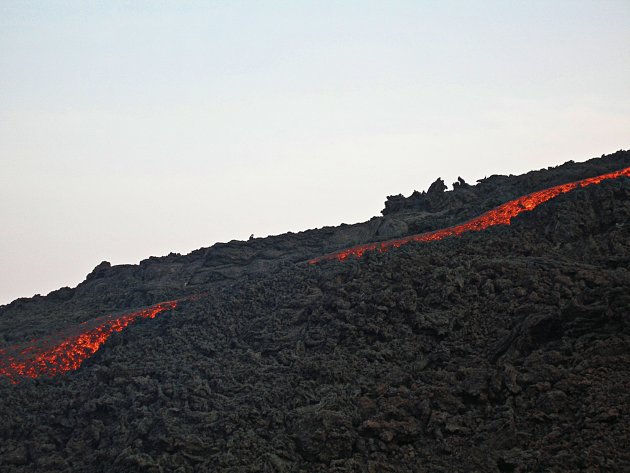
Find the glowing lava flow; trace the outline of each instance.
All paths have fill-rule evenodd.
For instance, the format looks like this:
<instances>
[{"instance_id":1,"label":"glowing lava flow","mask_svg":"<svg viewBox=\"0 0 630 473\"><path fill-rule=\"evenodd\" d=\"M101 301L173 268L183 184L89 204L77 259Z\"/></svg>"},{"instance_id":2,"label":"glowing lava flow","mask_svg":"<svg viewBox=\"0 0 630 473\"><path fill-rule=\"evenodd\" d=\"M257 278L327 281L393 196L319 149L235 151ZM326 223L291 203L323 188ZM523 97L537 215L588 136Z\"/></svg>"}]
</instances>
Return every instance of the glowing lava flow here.
<instances>
[{"instance_id":1,"label":"glowing lava flow","mask_svg":"<svg viewBox=\"0 0 630 473\"><path fill-rule=\"evenodd\" d=\"M174 309L179 301L166 301L141 310L119 316L106 316L84 323L77 327L80 333L68 336L61 342L50 342L55 339L51 337L11 347L0 350L0 376L7 376L13 383L17 383L20 378L36 378L44 376L52 376L78 369L83 362L97 351L113 333L120 332L138 319L152 319L162 312Z\"/></svg>"},{"instance_id":2,"label":"glowing lava flow","mask_svg":"<svg viewBox=\"0 0 630 473\"><path fill-rule=\"evenodd\" d=\"M617 178L623 176L630 177L630 167L618 171L570 183L560 185L532 193L506 203L462 224L435 231L418 234L398 239L359 245L309 260L309 263L314 264L328 260L335 260L343 261L352 256L359 259L365 252L372 251L385 252L391 248L397 248L410 242L427 242L440 240L452 236L459 236L464 233L474 231L480 231L496 225L507 225L511 224L511 219L524 212L531 211L539 205L560 195L571 191L577 188L581 188L600 183L605 180Z\"/></svg>"},{"instance_id":3,"label":"glowing lava flow","mask_svg":"<svg viewBox=\"0 0 630 473\"><path fill-rule=\"evenodd\" d=\"M36 378L44 376L52 376L78 369L84 361L95 353L113 333L120 332L138 319L152 319L162 312L174 309L182 300L196 300L207 295L203 293L181 299L163 302L147 308L119 316L106 316L86 322L75 328L74 333L64 337L60 334L28 343L0 349L0 376L8 377L14 384L22 378ZM387 241L366 244L357 246L309 260L312 265L329 259L343 261L352 256L359 258L367 251L375 251L384 252L391 248L396 248L411 242L427 242L440 240L452 236L459 236L466 232L479 231L497 225L509 225L514 217L524 212L532 210L542 203L575 189L585 187L623 176L630 177L630 167L622 170L535 192L508 202L463 224L439 230ZM55 340L62 338L61 343Z\"/></svg>"}]
</instances>

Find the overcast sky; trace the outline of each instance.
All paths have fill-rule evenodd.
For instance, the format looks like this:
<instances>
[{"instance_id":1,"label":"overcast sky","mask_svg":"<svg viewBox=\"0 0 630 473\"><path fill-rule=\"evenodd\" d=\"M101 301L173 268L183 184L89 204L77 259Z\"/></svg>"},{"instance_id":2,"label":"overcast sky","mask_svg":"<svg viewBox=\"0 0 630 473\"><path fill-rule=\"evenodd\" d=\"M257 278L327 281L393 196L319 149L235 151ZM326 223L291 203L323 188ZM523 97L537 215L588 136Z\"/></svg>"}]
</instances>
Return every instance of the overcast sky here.
<instances>
[{"instance_id":1,"label":"overcast sky","mask_svg":"<svg viewBox=\"0 0 630 473\"><path fill-rule=\"evenodd\" d=\"M460 175L470 183L491 174L513 174L630 148L630 4L627 0L567 1L297 1L54 1L0 0L0 303L79 283L98 262L135 263L149 256L189 251L212 243L367 220L380 212L387 195L423 190L440 175L450 184Z\"/></svg>"}]
</instances>

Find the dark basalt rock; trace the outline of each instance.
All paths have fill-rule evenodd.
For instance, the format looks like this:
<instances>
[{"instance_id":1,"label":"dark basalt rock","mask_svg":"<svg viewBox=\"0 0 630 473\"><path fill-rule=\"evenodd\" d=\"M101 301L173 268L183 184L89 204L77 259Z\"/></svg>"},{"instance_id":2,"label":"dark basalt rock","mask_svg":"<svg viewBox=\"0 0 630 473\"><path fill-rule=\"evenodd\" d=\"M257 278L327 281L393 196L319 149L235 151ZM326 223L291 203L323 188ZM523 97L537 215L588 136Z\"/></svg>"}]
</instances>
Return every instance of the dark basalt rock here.
<instances>
[{"instance_id":1,"label":"dark basalt rock","mask_svg":"<svg viewBox=\"0 0 630 473\"><path fill-rule=\"evenodd\" d=\"M22 299L0 308L0 349L109 312L121 312L191 293L205 293L204 297L182 302L170 315L140 322L113 337L78 370L58 378L30 380L14 385L0 378L0 471L5 472L275 472L630 471L630 410L630 179L623 178L567 193L517 217L511 225L429 244L414 244L343 263L332 261L315 266L304 263L307 258L348 245L419 227L438 228L520 194L630 165L628 151L603 158L512 177L493 176L472 187L460 183L453 191L433 192L407 199L392 199L398 209L366 223L224 244L182 255L150 258L137 265L99 265L77 289L63 288L44 297Z\"/></svg>"},{"instance_id":2,"label":"dark basalt rock","mask_svg":"<svg viewBox=\"0 0 630 473\"><path fill-rule=\"evenodd\" d=\"M103 261L94 268L86 277L86 281L97 279L105 277L106 273L111 267L111 263L107 262L108 261Z\"/></svg>"},{"instance_id":3,"label":"dark basalt rock","mask_svg":"<svg viewBox=\"0 0 630 473\"><path fill-rule=\"evenodd\" d=\"M471 186L465 182L465 180L460 177L458 177L458 181L454 182L453 185L453 191L457 191L470 188Z\"/></svg>"},{"instance_id":4,"label":"dark basalt rock","mask_svg":"<svg viewBox=\"0 0 630 473\"><path fill-rule=\"evenodd\" d=\"M436 194L442 194L447 188L444 182L441 178L439 178L431 184L427 192L427 196L432 196Z\"/></svg>"},{"instance_id":5,"label":"dark basalt rock","mask_svg":"<svg viewBox=\"0 0 630 473\"><path fill-rule=\"evenodd\" d=\"M592 159L583 163L568 162L562 165L517 176L494 175L480 180L476 186L468 185L461 177L453 185L453 191L447 191L443 181L439 179L433 183L427 192L414 191L407 199L401 195L387 197L382 215L389 215L411 211L446 212L468 218L488 210L502 203L535 191L583 178L595 176L630 166L630 153L626 151L619 151L613 154Z\"/></svg>"}]
</instances>

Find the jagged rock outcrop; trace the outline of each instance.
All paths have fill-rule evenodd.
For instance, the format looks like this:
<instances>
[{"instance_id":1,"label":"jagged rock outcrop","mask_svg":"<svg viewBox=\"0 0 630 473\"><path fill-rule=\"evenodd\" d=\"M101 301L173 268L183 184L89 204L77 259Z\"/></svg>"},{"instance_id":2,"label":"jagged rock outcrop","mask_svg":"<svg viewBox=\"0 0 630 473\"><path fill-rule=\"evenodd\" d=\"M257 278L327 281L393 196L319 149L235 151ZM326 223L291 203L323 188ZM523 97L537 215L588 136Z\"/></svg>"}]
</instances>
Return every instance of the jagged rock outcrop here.
<instances>
[{"instance_id":1,"label":"jagged rock outcrop","mask_svg":"<svg viewBox=\"0 0 630 473\"><path fill-rule=\"evenodd\" d=\"M520 176L509 176L495 175L479 180L476 186L469 185L460 177L451 191L447 191L443 181L439 179L433 183L427 192L414 191L407 199L401 195L388 197L382 214L400 217L407 212L412 213L417 211L434 213L445 212L449 217L455 215L459 218L469 218L474 214L479 214L516 197L566 182L597 175L630 166L630 154L626 151L619 151L613 154L591 159L582 163L568 162L562 165L528 173ZM410 231L414 231L414 225L410 225Z\"/></svg>"}]
</instances>

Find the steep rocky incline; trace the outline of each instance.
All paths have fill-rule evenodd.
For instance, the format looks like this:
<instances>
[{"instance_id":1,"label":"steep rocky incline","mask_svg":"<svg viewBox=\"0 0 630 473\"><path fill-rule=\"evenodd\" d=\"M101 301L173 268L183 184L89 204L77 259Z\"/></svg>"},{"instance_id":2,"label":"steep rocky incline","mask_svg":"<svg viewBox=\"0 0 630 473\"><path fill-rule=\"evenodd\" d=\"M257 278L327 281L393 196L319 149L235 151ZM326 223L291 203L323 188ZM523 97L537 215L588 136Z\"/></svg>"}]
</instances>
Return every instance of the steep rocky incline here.
<instances>
[{"instance_id":1,"label":"steep rocky incline","mask_svg":"<svg viewBox=\"0 0 630 473\"><path fill-rule=\"evenodd\" d=\"M172 254L162 257L151 257L135 265L112 266L106 262L99 264L77 288L63 288L44 296L19 299L8 305L0 307L0 346L31 337L42 336L49 332L108 313L117 313L171 299L177 296L201 291L210 286L231 284L245 275L263 274L286 262L296 263L346 247L367 242L384 240L441 228L461 223L511 199L551 186L594 176L630 166L630 151L619 151L613 154L580 163L569 162L557 167L531 172L521 176L495 176L482 180L475 186L458 184L453 191L444 191L444 185L434 184L427 193L413 193L407 200L401 196L387 198L383 217L375 217L366 222L312 230L244 241L231 241L196 250L187 255Z\"/></svg>"},{"instance_id":2,"label":"steep rocky incline","mask_svg":"<svg viewBox=\"0 0 630 473\"><path fill-rule=\"evenodd\" d=\"M514 219L512 224L426 244L410 244L388 253L371 252L358 259L306 264L317 248L338 249L331 240L291 249L292 241L312 238L303 234L275 237L288 248L269 271L243 271L226 279L192 282L200 268L252 265L267 246L239 259L237 248L251 248L255 242L241 242L180 256L172 255L125 267L99 266L78 289L61 290L46 297L19 301L1 309L2 337L23 341L34 333L90 317L90 299L96 308L134 306L202 290L205 297L180 302L168 317L140 320L112 338L78 370L58 377L27 380L15 385L0 378L0 464L5 472L276 472L629 471L630 395L630 178L623 177L561 195ZM626 152L593 162L565 181L544 171L536 175L531 189L591 176L629 165ZM414 210L406 209L392 215L412 215ZM475 204L481 210L490 195ZM432 223L448 218L434 214ZM453 220L461 214L453 206Z\"/></svg>"}]
</instances>

